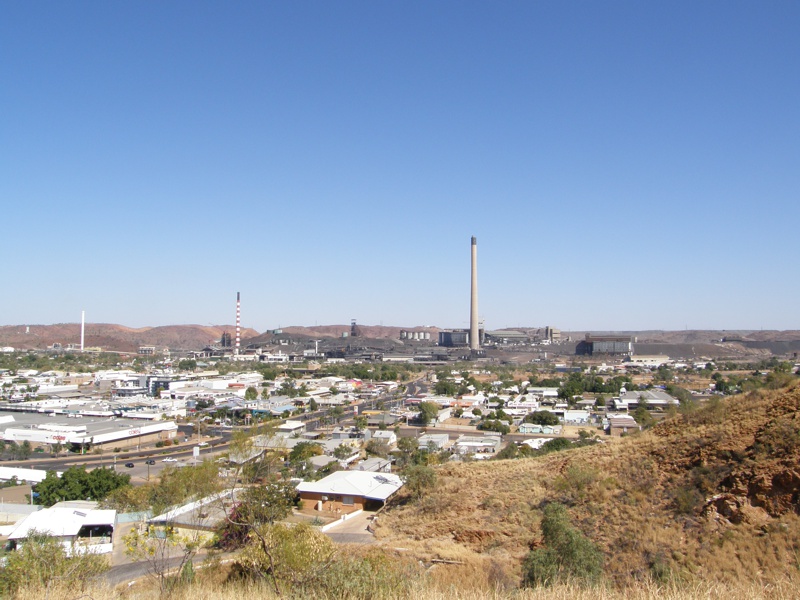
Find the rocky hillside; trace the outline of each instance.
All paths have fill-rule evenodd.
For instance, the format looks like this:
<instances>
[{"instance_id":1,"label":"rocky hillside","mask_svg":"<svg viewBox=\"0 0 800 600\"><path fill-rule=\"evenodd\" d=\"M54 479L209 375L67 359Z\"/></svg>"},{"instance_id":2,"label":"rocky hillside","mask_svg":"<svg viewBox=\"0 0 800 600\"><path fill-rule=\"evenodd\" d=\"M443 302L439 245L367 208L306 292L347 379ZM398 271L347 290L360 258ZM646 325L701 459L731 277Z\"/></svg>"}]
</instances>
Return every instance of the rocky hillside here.
<instances>
[{"instance_id":1,"label":"rocky hillside","mask_svg":"<svg viewBox=\"0 0 800 600\"><path fill-rule=\"evenodd\" d=\"M663 422L650 431L586 447L558 452L535 458L439 466L437 488L418 501L400 497L381 519L377 534L384 544L405 548L424 562L437 559L458 563L447 568L464 571L465 578L479 566L481 572L496 573L500 581L519 581L519 564L530 549L542 545L540 521L543 507L554 500L567 505L572 522L604 552L606 578L625 585L643 579L734 582L742 580L773 581L798 573L800 550L800 386L786 389L732 397Z\"/></svg>"}]
</instances>

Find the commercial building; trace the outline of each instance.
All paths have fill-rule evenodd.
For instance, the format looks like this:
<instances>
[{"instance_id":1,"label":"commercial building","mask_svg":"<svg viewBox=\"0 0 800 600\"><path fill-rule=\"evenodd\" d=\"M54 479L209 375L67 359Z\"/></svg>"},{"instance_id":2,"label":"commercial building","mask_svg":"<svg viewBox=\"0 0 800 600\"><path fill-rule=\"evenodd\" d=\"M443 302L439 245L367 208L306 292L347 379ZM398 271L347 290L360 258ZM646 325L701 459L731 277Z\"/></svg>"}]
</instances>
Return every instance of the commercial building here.
<instances>
[{"instance_id":1,"label":"commercial building","mask_svg":"<svg viewBox=\"0 0 800 600\"><path fill-rule=\"evenodd\" d=\"M26 441L35 446L43 445L71 447L87 451L91 448L110 446L124 448L129 448L174 439L177 435L178 425L173 421L157 421L111 417L82 417L69 419L66 415L52 416L36 413L15 413L11 415L0 413L6 419L0 425L0 437L7 442L15 442L20 444Z\"/></svg>"}]
</instances>

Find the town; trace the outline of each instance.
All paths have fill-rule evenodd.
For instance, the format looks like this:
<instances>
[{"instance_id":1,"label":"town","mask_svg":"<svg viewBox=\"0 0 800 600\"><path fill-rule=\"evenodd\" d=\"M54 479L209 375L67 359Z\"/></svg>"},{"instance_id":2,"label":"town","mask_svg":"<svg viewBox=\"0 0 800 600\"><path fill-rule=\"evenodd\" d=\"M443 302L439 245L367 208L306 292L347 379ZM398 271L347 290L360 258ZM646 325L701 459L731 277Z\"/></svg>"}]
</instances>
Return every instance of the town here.
<instances>
[{"instance_id":1,"label":"town","mask_svg":"<svg viewBox=\"0 0 800 600\"><path fill-rule=\"evenodd\" d=\"M552 339L561 333L549 327L529 333L480 331L481 343L472 360L464 360L459 347L444 347L432 354L428 336L401 329L400 340L417 339L422 351L403 357L380 349L381 340L365 339L354 322L348 336L323 339L272 332L274 351L257 340L239 349L225 333L216 343L193 352L140 347L137 353L111 353L53 344L42 351L5 349L0 359L0 428L2 432L4 537L7 548L23 547L30 532L49 531L67 548L111 555L115 567L143 559L125 545L131 531L142 533L156 528L182 533L157 570L165 574L178 555L187 560L206 551L231 524L231 511L259 487L282 486L285 509L274 520L309 524L333 539L370 545L379 515L397 493L420 494L433 479L436 465L530 456L631 436L661 420L722 395L780 386L797 376L796 355L763 359L679 358L634 353L638 343L629 336L586 336L577 343ZM198 469L207 481L171 499L169 505L132 504L115 496L123 486L151 487ZM117 477L101 497L88 486L91 472L109 471ZM61 485L78 471L83 472L85 485ZM503 355L523 350L528 361L510 361ZM17 504L5 497L16 491Z\"/></svg>"}]
</instances>

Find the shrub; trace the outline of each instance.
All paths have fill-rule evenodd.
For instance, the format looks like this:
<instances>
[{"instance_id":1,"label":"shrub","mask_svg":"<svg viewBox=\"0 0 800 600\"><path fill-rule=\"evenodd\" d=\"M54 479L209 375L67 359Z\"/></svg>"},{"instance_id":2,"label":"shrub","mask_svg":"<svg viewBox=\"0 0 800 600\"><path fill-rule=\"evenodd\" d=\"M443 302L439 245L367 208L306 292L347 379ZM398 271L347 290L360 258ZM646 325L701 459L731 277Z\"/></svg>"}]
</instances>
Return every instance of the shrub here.
<instances>
[{"instance_id":1,"label":"shrub","mask_svg":"<svg viewBox=\"0 0 800 600\"><path fill-rule=\"evenodd\" d=\"M524 418L524 422L542 425L546 425L550 426L559 424L559 420L557 416L551 412L546 410L542 410L540 411L535 411L531 413Z\"/></svg>"},{"instance_id":2,"label":"shrub","mask_svg":"<svg viewBox=\"0 0 800 600\"><path fill-rule=\"evenodd\" d=\"M542 445L541 451L543 454L546 453L564 450L573 447L573 443L569 440L565 438L553 438Z\"/></svg>"},{"instance_id":3,"label":"shrub","mask_svg":"<svg viewBox=\"0 0 800 600\"><path fill-rule=\"evenodd\" d=\"M37 590L47 590L53 585L67 580L74 586L72 591L82 591L91 580L108 569L108 563L105 557L89 553L82 554L76 552L73 557L68 556L67 551L57 539L35 531L30 531L26 541L17 551L9 553L6 558L4 568L0 569L0 596L11 597L22 588Z\"/></svg>"},{"instance_id":4,"label":"shrub","mask_svg":"<svg viewBox=\"0 0 800 600\"><path fill-rule=\"evenodd\" d=\"M528 587L545 586L560 582L572 582L591 583L599 579L603 564L602 554L596 546L579 531L570 524L565 506L554 502L545 508L542 526L545 547L536 549L530 552L523 563L523 586Z\"/></svg>"},{"instance_id":5,"label":"shrub","mask_svg":"<svg viewBox=\"0 0 800 600\"><path fill-rule=\"evenodd\" d=\"M431 467L420 465L412 465L403 470L404 489L415 498L419 498L427 491L435 487L437 478L436 473Z\"/></svg>"},{"instance_id":6,"label":"shrub","mask_svg":"<svg viewBox=\"0 0 800 600\"><path fill-rule=\"evenodd\" d=\"M704 499L703 495L696 488L680 488L675 494L673 501L673 505L676 513L682 515L690 515L701 505Z\"/></svg>"},{"instance_id":7,"label":"shrub","mask_svg":"<svg viewBox=\"0 0 800 600\"><path fill-rule=\"evenodd\" d=\"M562 475L556 478L554 482L555 489L573 500L583 500L586 496L588 491L599 479L599 474L597 470L590 465L578 464L571 464Z\"/></svg>"}]
</instances>

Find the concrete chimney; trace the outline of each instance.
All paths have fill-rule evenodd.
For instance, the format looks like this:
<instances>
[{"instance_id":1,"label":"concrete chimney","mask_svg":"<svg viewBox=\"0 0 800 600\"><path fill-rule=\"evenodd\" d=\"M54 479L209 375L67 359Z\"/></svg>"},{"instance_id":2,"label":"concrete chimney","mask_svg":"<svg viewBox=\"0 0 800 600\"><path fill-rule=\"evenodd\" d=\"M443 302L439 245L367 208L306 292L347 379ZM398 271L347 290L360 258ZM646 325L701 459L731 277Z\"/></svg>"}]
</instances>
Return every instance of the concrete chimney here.
<instances>
[{"instance_id":1,"label":"concrete chimney","mask_svg":"<svg viewBox=\"0 0 800 600\"><path fill-rule=\"evenodd\" d=\"M471 350L478 350L480 345L479 334L478 299L477 266L477 241L475 235L471 239L471 295L470 318L470 326L469 341Z\"/></svg>"},{"instance_id":2,"label":"concrete chimney","mask_svg":"<svg viewBox=\"0 0 800 600\"><path fill-rule=\"evenodd\" d=\"M80 349L82 353L84 350L85 318L85 311L82 311L81 318L81 326Z\"/></svg>"}]
</instances>

